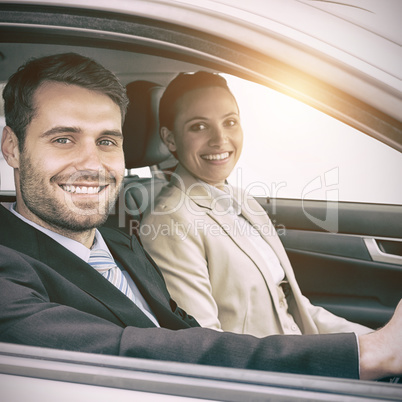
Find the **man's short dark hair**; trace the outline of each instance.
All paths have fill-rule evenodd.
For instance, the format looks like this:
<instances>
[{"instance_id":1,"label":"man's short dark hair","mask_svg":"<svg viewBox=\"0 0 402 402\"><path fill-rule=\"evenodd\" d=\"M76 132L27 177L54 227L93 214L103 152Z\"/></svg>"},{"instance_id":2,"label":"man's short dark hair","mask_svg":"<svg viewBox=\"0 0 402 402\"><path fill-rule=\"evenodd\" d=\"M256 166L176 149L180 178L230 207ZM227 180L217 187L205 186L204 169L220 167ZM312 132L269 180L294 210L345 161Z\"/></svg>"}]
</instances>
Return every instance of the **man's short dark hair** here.
<instances>
[{"instance_id":1,"label":"man's short dark hair","mask_svg":"<svg viewBox=\"0 0 402 402\"><path fill-rule=\"evenodd\" d=\"M120 108L123 122L128 104L125 89L114 74L92 59L75 53L64 53L29 60L12 75L4 89L3 94L6 123L15 133L18 138L20 151L23 149L27 127L35 115L34 95L38 88L45 82L57 82L69 85L75 85L107 95Z\"/></svg>"},{"instance_id":2,"label":"man's short dark hair","mask_svg":"<svg viewBox=\"0 0 402 402\"><path fill-rule=\"evenodd\" d=\"M220 87L226 89L230 94L231 92L225 79L225 78L217 74L203 71L201 71L194 73L181 73L170 82L166 88L161 98L159 106L159 123L160 127L165 127L172 131L176 113L176 105L178 100L185 94L190 91L203 88L212 87Z\"/></svg>"}]
</instances>

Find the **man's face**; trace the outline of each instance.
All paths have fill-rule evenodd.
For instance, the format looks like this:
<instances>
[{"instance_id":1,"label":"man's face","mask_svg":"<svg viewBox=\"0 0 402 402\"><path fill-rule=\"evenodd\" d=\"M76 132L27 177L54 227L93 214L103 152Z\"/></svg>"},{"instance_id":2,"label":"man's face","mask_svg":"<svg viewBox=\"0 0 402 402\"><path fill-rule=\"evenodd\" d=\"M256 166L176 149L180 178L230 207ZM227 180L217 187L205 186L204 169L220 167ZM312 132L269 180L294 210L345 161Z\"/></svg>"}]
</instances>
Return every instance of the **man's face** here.
<instances>
[{"instance_id":1,"label":"man's face","mask_svg":"<svg viewBox=\"0 0 402 402\"><path fill-rule=\"evenodd\" d=\"M53 82L49 82L42 85L37 91L34 98L36 110L35 116L27 128L24 147L19 156L19 165L16 173L17 195L17 210L25 217L43 226L60 233L69 232L84 232L100 225L106 220L110 207L115 203L124 174L124 156L122 146L123 139L121 131L122 121L119 107L106 95L76 86Z\"/></svg>"}]
</instances>

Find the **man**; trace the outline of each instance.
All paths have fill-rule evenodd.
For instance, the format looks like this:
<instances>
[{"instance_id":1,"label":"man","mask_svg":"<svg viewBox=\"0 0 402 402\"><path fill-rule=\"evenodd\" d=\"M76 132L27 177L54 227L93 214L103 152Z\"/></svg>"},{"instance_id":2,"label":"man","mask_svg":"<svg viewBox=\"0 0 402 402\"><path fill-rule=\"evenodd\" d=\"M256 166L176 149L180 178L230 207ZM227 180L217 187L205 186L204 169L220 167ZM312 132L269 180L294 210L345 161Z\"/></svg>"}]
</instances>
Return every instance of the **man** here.
<instances>
[{"instance_id":1,"label":"man","mask_svg":"<svg viewBox=\"0 0 402 402\"><path fill-rule=\"evenodd\" d=\"M0 341L70 350L243 368L356 378L369 379L397 375L402 372L401 344L402 306L384 329L359 337L359 347L355 334L296 336L273 336L261 339L200 328L197 322L177 306L168 293L160 271L135 239L112 229L97 229L107 218L109 208L115 201L125 172L121 128L127 102L124 90L113 74L90 59L74 54L62 54L29 61L12 76L4 90L6 125L2 139L2 152L8 164L14 168L16 191L16 205L0 206ZM105 263L104 254L112 254L117 265Z\"/></svg>"}]
</instances>

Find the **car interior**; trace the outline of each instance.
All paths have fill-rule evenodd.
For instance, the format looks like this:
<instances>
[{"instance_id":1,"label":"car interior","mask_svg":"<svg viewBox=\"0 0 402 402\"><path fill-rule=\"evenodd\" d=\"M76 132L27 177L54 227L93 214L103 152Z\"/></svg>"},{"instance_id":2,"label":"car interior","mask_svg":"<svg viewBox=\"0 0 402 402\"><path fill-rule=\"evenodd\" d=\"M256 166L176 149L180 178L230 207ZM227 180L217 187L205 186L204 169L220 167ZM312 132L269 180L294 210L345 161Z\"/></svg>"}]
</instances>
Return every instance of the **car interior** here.
<instances>
[{"instance_id":1,"label":"car interior","mask_svg":"<svg viewBox=\"0 0 402 402\"><path fill-rule=\"evenodd\" d=\"M387 205L340 203L339 218L339 233L324 233L305 212L318 217L325 215L329 203L322 201L304 201L302 211L299 200L257 198L277 226L286 226L286 234L281 237L290 258L303 293L313 302L349 319L374 328L384 325L388 320L401 296L402 272L398 256L402 255L398 219L400 206ZM145 53L107 49L100 47L69 46L43 43L2 43L0 49L3 56L1 81L5 82L10 74L27 59L34 56L71 51L81 53L94 58L116 73L127 89L130 104L124 126L124 147L127 175L116 206L112 210L106 225L119 228L127 233L135 235L144 209L156 196L167 180L176 163L160 139L158 129L158 103L165 86L177 73L196 71L201 69L220 72L225 69L214 69L206 63L193 64L176 59ZM389 262L373 261L365 242L366 234L379 237L376 241L383 249L387 248L396 259ZM0 202L11 202L16 198L12 191L1 191ZM147 173L144 177L142 168L147 168Z\"/></svg>"},{"instance_id":2,"label":"car interior","mask_svg":"<svg viewBox=\"0 0 402 402\"><path fill-rule=\"evenodd\" d=\"M386 308L398 302L401 270L393 268L394 260L381 266L383 276L387 277L387 288L390 292L381 292L379 300L371 295L380 293L376 284L376 269L371 269L371 256L361 244L361 240L351 236L327 235L324 241L321 233L317 233L311 222L300 222L300 213L292 213L292 206L284 208L284 212L276 210L276 214L279 218L278 225L286 221L287 228L292 228L281 238L298 275L302 287L315 302L339 314L372 327L380 327L392 316L393 307ZM134 236L140 225L143 209L154 201L162 186L168 183L170 172L174 170L176 162L160 139L158 127L158 104L164 88L158 83L140 80L129 83L127 87L130 103L126 120L123 127L125 140L124 147L127 170L149 167L152 173L152 177L127 176L115 212L111 214L105 225L117 227ZM383 248L389 246L391 254L400 255L402 243L384 240L380 243ZM358 295L354 286L345 291L344 279L349 276L351 281L364 279L365 286L358 286ZM272 210L272 204L260 199L261 203L271 218L275 215ZM315 202L311 202L310 210L316 215L321 206ZM317 276L321 278L324 265L329 275L319 280L321 285L317 286ZM349 214L359 213L353 206L345 206L344 213L350 208ZM293 204L291 200L283 200L283 204ZM340 304L338 295L343 296ZM331 246L328 254L328 240ZM306 224L311 230L306 232ZM396 286L392 291L393 282ZM122 208L125 213L121 216Z\"/></svg>"},{"instance_id":3,"label":"car interior","mask_svg":"<svg viewBox=\"0 0 402 402\"><path fill-rule=\"evenodd\" d=\"M67 6L19 6L15 4L1 4L0 13L0 88L27 59L57 53L76 52L93 58L115 73L126 88L130 102L123 128L126 175L118 200L105 224L136 236L144 210L155 198L162 187L167 184L177 162L160 140L158 124L158 103L165 87L180 72L211 71L235 76L297 98L345 123L362 128L363 133L400 151L402 147L400 122L304 72L246 47L196 30L137 16L116 12L92 11L80 5L70 10ZM348 319L373 328L379 328L389 320L402 296L402 204L347 201L338 202L280 197L255 196L278 228L286 228L279 234L290 259L301 290L312 302ZM100 386L100 396L112 388L159 393L221 400L241 400L266 398L271 392L281 400L300 400L298 390L306 391L304 400L313 400L322 395L324 400L335 400L338 392L372 398L388 396L392 400L398 392L379 383L375 389L357 381L343 381L270 373L255 373L248 370L222 370L218 367L198 367L155 361L140 361L112 356L92 356L88 354L0 344L0 365L7 376L7 386L26 389L26 379L49 378L47 385L71 382ZM0 154L0 203L14 202L16 197L12 182L13 173ZM333 231L319 225L328 215L336 212L337 226ZM0 103L0 125L5 124ZM356 154L366 151L358 148ZM15 379L8 381L14 373Z\"/></svg>"}]
</instances>

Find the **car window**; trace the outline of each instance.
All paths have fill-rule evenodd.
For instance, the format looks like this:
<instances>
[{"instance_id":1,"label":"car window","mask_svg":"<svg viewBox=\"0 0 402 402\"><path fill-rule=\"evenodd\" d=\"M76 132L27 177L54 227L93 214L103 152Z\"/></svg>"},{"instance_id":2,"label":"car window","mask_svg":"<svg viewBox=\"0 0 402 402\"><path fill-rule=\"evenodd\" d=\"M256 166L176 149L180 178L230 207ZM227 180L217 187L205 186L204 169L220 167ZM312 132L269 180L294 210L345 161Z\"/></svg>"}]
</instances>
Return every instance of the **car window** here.
<instances>
[{"instance_id":1,"label":"car window","mask_svg":"<svg viewBox=\"0 0 402 402\"><path fill-rule=\"evenodd\" d=\"M0 151L0 190L6 192L11 191L9 192L14 192L15 190L14 182L13 177L13 170L7 163L4 159L2 154Z\"/></svg>"},{"instance_id":2,"label":"car window","mask_svg":"<svg viewBox=\"0 0 402 402\"><path fill-rule=\"evenodd\" d=\"M244 143L242 155L235 169L229 179L231 183L247 189L253 195L259 197L323 200L361 202L389 204L402 204L402 188L399 184L399 174L402 170L402 154L377 140L303 103L269 88L224 73L239 105L244 135ZM0 190L5 193L15 191L12 168L8 165L0 152ZM128 171L128 175L152 176L148 167ZM1 131L5 124L3 106L1 105L0 123Z\"/></svg>"},{"instance_id":3,"label":"car window","mask_svg":"<svg viewBox=\"0 0 402 402\"><path fill-rule=\"evenodd\" d=\"M2 152L0 152L0 191L4 192L7 191L15 191L13 176L13 170L7 163L4 159ZM3 130L5 123L3 99L1 95L0 100L0 138L1 140ZM0 83L0 93L2 94L5 83Z\"/></svg>"},{"instance_id":4,"label":"car window","mask_svg":"<svg viewBox=\"0 0 402 402\"><path fill-rule=\"evenodd\" d=\"M402 172L402 154L389 146L303 103L269 88L228 75L224 75L238 102L244 134L244 143L242 155L229 181L249 190L255 196L281 198L325 200L393 204L402 204L402 188L400 184L400 172Z\"/></svg>"},{"instance_id":5,"label":"car window","mask_svg":"<svg viewBox=\"0 0 402 402\"><path fill-rule=\"evenodd\" d=\"M127 169L125 173L125 176L131 176L129 177L136 176L149 178L152 177L152 174L149 166L146 167Z\"/></svg>"}]
</instances>

